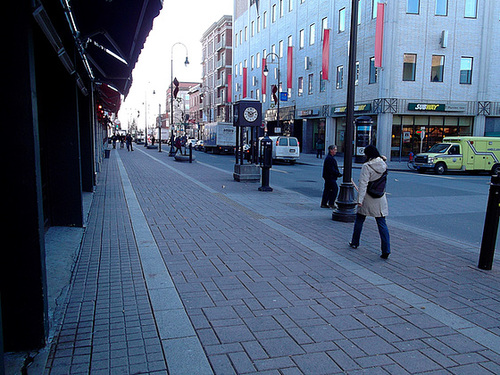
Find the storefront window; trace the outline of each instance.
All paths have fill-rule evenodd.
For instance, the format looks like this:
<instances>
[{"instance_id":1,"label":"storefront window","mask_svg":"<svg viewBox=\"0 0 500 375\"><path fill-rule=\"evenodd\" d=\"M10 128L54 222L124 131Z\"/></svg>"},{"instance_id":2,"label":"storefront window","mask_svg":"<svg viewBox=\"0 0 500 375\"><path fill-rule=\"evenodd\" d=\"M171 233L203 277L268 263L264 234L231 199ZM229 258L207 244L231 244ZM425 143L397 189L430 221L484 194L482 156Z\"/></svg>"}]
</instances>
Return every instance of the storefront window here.
<instances>
[{"instance_id":1,"label":"storefront window","mask_svg":"<svg viewBox=\"0 0 500 375\"><path fill-rule=\"evenodd\" d=\"M391 153L391 157L397 159L399 158L406 159L410 151L416 154L421 150L424 152L435 143L442 142L443 137L460 135L469 137L472 133L473 123L473 117L441 116L394 116L393 123ZM421 135L425 134L422 140Z\"/></svg>"}]
</instances>

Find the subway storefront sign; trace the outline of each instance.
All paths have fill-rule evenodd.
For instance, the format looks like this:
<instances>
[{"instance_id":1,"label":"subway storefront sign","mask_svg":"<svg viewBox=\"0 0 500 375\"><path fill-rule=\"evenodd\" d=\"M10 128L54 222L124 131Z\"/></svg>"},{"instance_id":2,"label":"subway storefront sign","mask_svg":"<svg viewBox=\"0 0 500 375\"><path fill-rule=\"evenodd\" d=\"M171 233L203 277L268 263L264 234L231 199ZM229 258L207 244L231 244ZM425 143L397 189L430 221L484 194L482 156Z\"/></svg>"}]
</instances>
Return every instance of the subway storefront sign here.
<instances>
[{"instance_id":1,"label":"subway storefront sign","mask_svg":"<svg viewBox=\"0 0 500 375\"><path fill-rule=\"evenodd\" d=\"M413 111L426 111L441 112L445 111L445 104L435 104L415 103L409 103L408 106L408 110Z\"/></svg>"}]
</instances>

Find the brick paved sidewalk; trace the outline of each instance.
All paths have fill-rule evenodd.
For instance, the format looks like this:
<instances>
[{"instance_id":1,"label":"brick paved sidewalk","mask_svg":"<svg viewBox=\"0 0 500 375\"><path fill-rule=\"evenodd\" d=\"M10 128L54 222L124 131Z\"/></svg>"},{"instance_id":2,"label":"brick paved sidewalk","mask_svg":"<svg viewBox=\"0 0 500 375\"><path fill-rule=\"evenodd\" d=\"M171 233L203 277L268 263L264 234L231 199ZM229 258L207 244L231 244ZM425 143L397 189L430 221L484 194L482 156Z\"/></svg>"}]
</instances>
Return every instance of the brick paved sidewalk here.
<instances>
[{"instance_id":1,"label":"brick paved sidewalk","mask_svg":"<svg viewBox=\"0 0 500 375\"><path fill-rule=\"evenodd\" d=\"M139 149L131 154L113 149L101 172L73 281L64 320L50 353L47 374L89 373L250 374L359 374L415 374L419 373L490 374L500 373L500 278L497 269L487 272L476 269L477 252L462 245L416 235L389 224L393 253L388 261L380 260L378 232L372 220L366 222L360 248L354 251L346 247L353 224L333 222L328 212L318 208L318 203L298 194L278 187L271 193L258 192L256 184L234 182L231 175L197 162L192 164L175 162L165 153Z\"/></svg>"}]
</instances>

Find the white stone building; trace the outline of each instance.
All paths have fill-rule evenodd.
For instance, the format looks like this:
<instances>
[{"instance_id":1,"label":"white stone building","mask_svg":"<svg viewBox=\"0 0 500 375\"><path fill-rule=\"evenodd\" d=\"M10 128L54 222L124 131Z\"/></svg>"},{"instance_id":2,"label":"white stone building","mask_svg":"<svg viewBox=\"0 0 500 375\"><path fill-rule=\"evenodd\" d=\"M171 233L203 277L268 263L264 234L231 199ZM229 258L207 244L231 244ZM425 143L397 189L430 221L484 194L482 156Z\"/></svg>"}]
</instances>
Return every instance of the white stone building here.
<instances>
[{"instance_id":1,"label":"white stone building","mask_svg":"<svg viewBox=\"0 0 500 375\"><path fill-rule=\"evenodd\" d=\"M373 119L372 139L383 154L389 155L396 160L420 149L420 134L425 134L423 148L439 140L446 135L500 135L500 75L496 74L500 52L500 2L485 0L386 0L383 21L384 28L381 67L374 67L377 14L377 0L360 0L358 17L357 64L355 104L355 116L368 115ZM340 150L344 150L345 110L347 97L348 51L350 34L351 0L234 0L233 48L233 74L232 101L253 97L262 101L269 133L289 133L299 138L303 152L313 152L318 137L324 137L327 144L337 144ZM279 55L281 91L288 93L288 100L280 102L280 127L276 121L276 106L270 98L272 84L277 84L276 69L278 65L275 55ZM329 29L328 58L328 80L322 80L323 43L324 29ZM263 59L267 56L269 75L265 79L262 73ZM262 82L267 84L264 96Z\"/></svg>"}]
</instances>

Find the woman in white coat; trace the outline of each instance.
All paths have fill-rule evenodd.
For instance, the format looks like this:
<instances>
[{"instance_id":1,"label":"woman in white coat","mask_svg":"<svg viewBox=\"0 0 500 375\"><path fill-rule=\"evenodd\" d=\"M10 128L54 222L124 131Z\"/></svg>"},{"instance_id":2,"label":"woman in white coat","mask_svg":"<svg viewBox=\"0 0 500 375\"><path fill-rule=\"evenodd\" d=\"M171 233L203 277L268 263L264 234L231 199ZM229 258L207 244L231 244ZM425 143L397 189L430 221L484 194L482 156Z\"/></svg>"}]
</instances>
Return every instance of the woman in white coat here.
<instances>
[{"instance_id":1,"label":"woman in white coat","mask_svg":"<svg viewBox=\"0 0 500 375\"><path fill-rule=\"evenodd\" d=\"M389 233L385 218L388 214L388 205L385 192L381 198L374 198L367 193L367 188L368 182L376 180L387 170L387 166L385 162L386 158L381 155L374 145L370 145L365 148L364 152L366 157L366 162L362 165L359 181L358 206L351 243L349 243L350 247L356 249L359 245L360 237L364 222L367 216L375 217L381 241L381 258L388 259L390 252L390 240Z\"/></svg>"}]
</instances>

